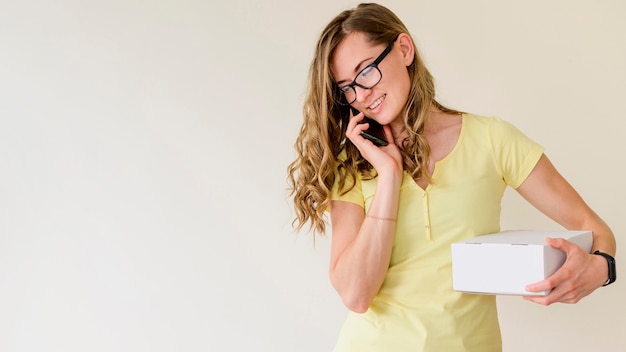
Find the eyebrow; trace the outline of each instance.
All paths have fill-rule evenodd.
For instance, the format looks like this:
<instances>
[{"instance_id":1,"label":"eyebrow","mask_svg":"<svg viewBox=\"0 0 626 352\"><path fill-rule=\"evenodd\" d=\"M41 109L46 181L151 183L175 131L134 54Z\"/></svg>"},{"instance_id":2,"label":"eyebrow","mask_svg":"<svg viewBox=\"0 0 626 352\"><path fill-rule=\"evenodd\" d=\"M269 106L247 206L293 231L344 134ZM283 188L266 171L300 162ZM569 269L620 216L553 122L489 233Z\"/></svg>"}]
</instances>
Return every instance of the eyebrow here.
<instances>
[{"instance_id":1,"label":"eyebrow","mask_svg":"<svg viewBox=\"0 0 626 352\"><path fill-rule=\"evenodd\" d=\"M363 60L356 65L353 71L354 74L357 74L363 67L364 63L368 61L368 60L372 60L376 59L374 57L370 57ZM340 86L342 86L341 85L350 81L351 83L352 79L344 79L335 83Z\"/></svg>"}]
</instances>

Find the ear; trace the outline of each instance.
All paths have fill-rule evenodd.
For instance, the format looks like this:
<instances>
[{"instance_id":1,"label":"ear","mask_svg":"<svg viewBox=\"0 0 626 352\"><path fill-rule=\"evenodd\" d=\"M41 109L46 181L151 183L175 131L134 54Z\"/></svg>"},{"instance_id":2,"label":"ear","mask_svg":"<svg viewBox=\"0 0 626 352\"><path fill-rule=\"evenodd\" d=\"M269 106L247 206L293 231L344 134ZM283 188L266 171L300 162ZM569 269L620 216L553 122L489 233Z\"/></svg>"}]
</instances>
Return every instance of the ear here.
<instances>
[{"instance_id":1,"label":"ear","mask_svg":"<svg viewBox=\"0 0 626 352\"><path fill-rule=\"evenodd\" d=\"M403 56L404 62L407 67L413 63L415 56L415 47L411 38L407 33L401 33L398 37L397 41L398 41Z\"/></svg>"}]
</instances>

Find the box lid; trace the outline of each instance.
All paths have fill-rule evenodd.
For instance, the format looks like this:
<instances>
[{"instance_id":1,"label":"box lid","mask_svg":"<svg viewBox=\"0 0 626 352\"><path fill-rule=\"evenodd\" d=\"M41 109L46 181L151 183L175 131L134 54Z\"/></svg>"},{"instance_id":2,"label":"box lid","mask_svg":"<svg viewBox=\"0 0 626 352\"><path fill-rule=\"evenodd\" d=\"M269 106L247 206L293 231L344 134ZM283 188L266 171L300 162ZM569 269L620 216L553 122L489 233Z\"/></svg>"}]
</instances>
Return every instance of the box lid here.
<instances>
[{"instance_id":1,"label":"box lid","mask_svg":"<svg viewBox=\"0 0 626 352\"><path fill-rule=\"evenodd\" d=\"M479 236L457 243L476 244L498 244L521 245L546 245L546 238L562 238L569 240L573 238L591 232L589 231L579 231L557 230L552 231L548 230L536 231L538 230L507 230L501 232Z\"/></svg>"}]
</instances>

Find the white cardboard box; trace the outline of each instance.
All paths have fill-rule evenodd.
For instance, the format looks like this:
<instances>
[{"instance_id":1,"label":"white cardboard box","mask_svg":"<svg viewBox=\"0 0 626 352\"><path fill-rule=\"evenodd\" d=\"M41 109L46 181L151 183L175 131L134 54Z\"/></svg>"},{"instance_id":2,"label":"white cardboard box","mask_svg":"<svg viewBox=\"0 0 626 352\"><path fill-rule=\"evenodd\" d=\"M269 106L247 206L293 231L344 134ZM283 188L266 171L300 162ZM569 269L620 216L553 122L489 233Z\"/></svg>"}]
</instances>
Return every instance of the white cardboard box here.
<instances>
[{"instance_id":1,"label":"white cardboard box","mask_svg":"<svg viewBox=\"0 0 626 352\"><path fill-rule=\"evenodd\" d=\"M546 244L546 237L557 238L561 237L580 246L585 252L590 252L593 240L591 231L547 231L518 230L514 231L506 231L476 237L465 241L452 244L452 256L453 290L472 293L541 296L546 296L550 291L536 292L532 293L525 290L526 285L538 282L552 275L565 261L566 254Z\"/></svg>"}]
</instances>

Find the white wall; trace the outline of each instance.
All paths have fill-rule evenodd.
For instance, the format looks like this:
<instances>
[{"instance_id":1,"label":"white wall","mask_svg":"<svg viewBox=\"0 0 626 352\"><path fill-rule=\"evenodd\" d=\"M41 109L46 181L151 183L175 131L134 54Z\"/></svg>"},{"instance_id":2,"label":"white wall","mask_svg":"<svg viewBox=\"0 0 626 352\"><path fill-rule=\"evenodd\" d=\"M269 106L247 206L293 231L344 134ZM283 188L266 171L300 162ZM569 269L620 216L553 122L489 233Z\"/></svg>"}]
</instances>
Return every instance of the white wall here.
<instances>
[{"instance_id":1,"label":"white wall","mask_svg":"<svg viewBox=\"0 0 626 352\"><path fill-rule=\"evenodd\" d=\"M314 43L323 26L339 11L357 3L350 1L178 1L42 1L0 2L0 351L329 351L346 312L327 280L328 238L319 238L314 248L310 236L291 233L291 205L286 196L286 165L295 157L292 146L298 132L305 81ZM624 210L624 114L621 107L626 91L625 4L620 1L481 1L385 1L408 24L437 80L441 100L462 110L505 117L546 147L553 162L615 231L620 245L626 229ZM574 305L538 306L513 296L499 299L505 351L559 351L620 350L626 346L624 297L626 286L623 279ZM510 192L506 194L502 228L558 228Z\"/></svg>"}]
</instances>

